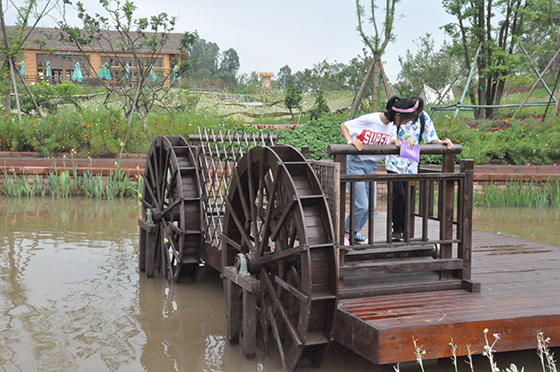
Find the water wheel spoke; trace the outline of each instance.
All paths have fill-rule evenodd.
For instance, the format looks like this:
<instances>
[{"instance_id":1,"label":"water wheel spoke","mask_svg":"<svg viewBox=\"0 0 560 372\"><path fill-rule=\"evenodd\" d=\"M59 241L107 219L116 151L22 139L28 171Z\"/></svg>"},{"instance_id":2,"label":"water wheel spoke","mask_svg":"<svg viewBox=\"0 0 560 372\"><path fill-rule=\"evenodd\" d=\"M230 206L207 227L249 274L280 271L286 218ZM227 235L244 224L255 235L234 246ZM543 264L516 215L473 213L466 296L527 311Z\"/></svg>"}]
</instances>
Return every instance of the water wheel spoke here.
<instances>
[{"instance_id":1,"label":"water wheel spoke","mask_svg":"<svg viewBox=\"0 0 560 372\"><path fill-rule=\"evenodd\" d=\"M247 246L248 247L253 247L253 242L250 237L247 233L246 231L246 227L240 219L236 212L234 210L230 210L230 215L234 222L243 240Z\"/></svg>"},{"instance_id":2,"label":"water wheel spoke","mask_svg":"<svg viewBox=\"0 0 560 372\"><path fill-rule=\"evenodd\" d=\"M303 246L298 246L293 248L267 253L266 255L262 256L261 261L262 264L268 264L275 261L282 260L301 253L301 252L305 250Z\"/></svg>"},{"instance_id":3,"label":"water wheel spoke","mask_svg":"<svg viewBox=\"0 0 560 372\"><path fill-rule=\"evenodd\" d=\"M261 218L263 217L265 197L266 182L265 181L265 172L266 152L265 152L259 164L258 188L257 189L258 199L257 203L258 209L256 213L257 217ZM256 247L261 247L261 243L258 239L255 243L256 243ZM259 236L262 234L262 229L257 229L260 230L256 232L256 235ZM262 228L262 223L261 226Z\"/></svg>"},{"instance_id":4,"label":"water wheel spoke","mask_svg":"<svg viewBox=\"0 0 560 372\"><path fill-rule=\"evenodd\" d=\"M225 235L222 235L222 240L223 240L228 244L235 248L237 251L241 252L242 248L242 246L232 239Z\"/></svg>"},{"instance_id":5,"label":"water wheel spoke","mask_svg":"<svg viewBox=\"0 0 560 372\"><path fill-rule=\"evenodd\" d=\"M153 159L154 163L155 162L154 166L155 174L155 181L156 179L155 186L156 196L155 200L162 201L161 188L162 177L160 173L161 173L161 155L162 150L161 142L158 147L156 144L155 152L155 156Z\"/></svg>"},{"instance_id":6,"label":"water wheel spoke","mask_svg":"<svg viewBox=\"0 0 560 372\"><path fill-rule=\"evenodd\" d=\"M182 199L178 198L170 203L166 203L168 206L164 209L161 211L163 217L165 218L168 214L170 212L182 202Z\"/></svg>"},{"instance_id":7,"label":"water wheel spoke","mask_svg":"<svg viewBox=\"0 0 560 372\"><path fill-rule=\"evenodd\" d=\"M143 199L140 200L141 203L144 208L148 208L149 209L154 208L154 205L153 205L147 201L147 200L143 198Z\"/></svg>"},{"instance_id":8,"label":"water wheel spoke","mask_svg":"<svg viewBox=\"0 0 560 372\"><path fill-rule=\"evenodd\" d=\"M166 197L164 200L167 199L173 199L174 197L173 192L177 191L178 189L177 181L178 179L178 171L171 168L172 169L168 169L167 175L164 186L164 193ZM170 170L174 170L170 176L169 173Z\"/></svg>"},{"instance_id":9,"label":"water wheel spoke","mask_svg":"<svg viewBox=\"0 0 560 372\"><path fill-rule=\"evenodd\" d=\"M309 296L306 295L297 288L280 278L281 277L276 276L275 278L275 282L282 287L285 291L293 296L300 301L300 302L305 303L309 301Z\"/></svg>"},{"instance_id":10,"label":"water wheel spoke","mask_svg":"<svg viewBox=\"0 0 560 372\"><path fill-rule=\"evenodd\" d=\"M291 336L293 340L296 344L301 346L302 342L298 334L296 329L293 325L289 317L287 312L282 303L266 270L262 270L262 276L265 280L265 283L269 290L268 292L272 297L273 303L273 309L276 309L288 330L289 335Z\"/></svg>"},{"instance_id":11,"label":"water wheel spoke","mask_svg":"<svg viewBox=\"0 0 560 372\"><path fill-rule=\"evenodd\" d=\"M243 183L237 170L237 168L235 168L234 172L235 180L236 180L239 191L237 195L238 196L242 206L244 216L247 217L247 221L249 219L250 213L250 208L247 201Z\"/></svg>"},{"instance_id":12,"label":"water wheel spoke","mask_svg":"<svg viewBox=\"0 0 560 372\"><path fill-rule=\"evenodd\" d=\"M162 209L168 204L168 199L172 198L173 196L172 192L174 191L171 186L172 180L177 173L173 166L169 161L171 151L166 153L167 158L164 164L165 170L164 176L162 182L162 198L163 202Z\"/></svg>"},{"instance_id":13,"label":"water wheel spoke","mask_svg":"<svg viewBox=\"0 0 560 372\"><path fill-rule=\"evenodd\" d=\"M267 320L268 320L270 324L272 329L273 335L277 343L279 355L280 355L282 365L284 370L288 369L284 352L283 347L282 341L276 320L273 315L273 313L271 307L272 306L268 306L267 313Z\"/></svg>"},{"instance_id":14,"label":"water wheel spoke","mask_svg":"<svg viewBox=\"0 0 560 372\"><path fill-rule=\"evenodd\" d=\"M248 178L248 200L252 202L250 202L250 219L247 221L250 223L252 236L254 237L254 242L255 242L254 246L259 246L259 241L257 221L258 221L257 214L257 208L254 202L257 200L253 176L253 169L251 169L247 172ZM253 165L252 164L251 157L251 152L248 152L247 155L249 164Z\"/></svg>"},{"instance_id":15,"label":"water wheel spoke","mask_svg":"<svg viewBox=\"0 0 560 372\"><path fill-rule=\"evenodd\" d=\"M177 246L179 245L175 240L174 235L172 231L169 230L173 229L169 226L173 226L173 228L175 228L174 224L168 222L163 224L165 233L167 240L170 245L172 252L173 255L177 261L180 261L180 247Z\"/></svg>"},{"instance_id":16,"label":"water wheel spoke","mask_svg":"<svg viewBox=\"0 0 560 372\"><path fill-rule=\"evenodd\" d=\"M279 173L282 168L278 167L274 172L272 184L270 192L268 195L266 214L262 228L261 227L263 237L261 241L261 245L258 248L258 252L262 254L264 251L264 247L270 237L270 228L272 221L272 217L274 209L273 207L276 200L276 193L278 188L279 182Z\"/></svg>"},{"instance_id":17,"label":"water wheel spoke","mask_svg":"<svg viewBox=\"0 0 560 372\"><path fill-rule=\"evenodd\" d=\"M156 197L154 193L154 188L157 188L156 183L154 179L155 176L153 171L148 171L151 170L151 162L147 161L146 173L144 174L148 175L145 177L144 184L144 190L147 190L150 196L152 201L157 202L158 199ZM143 194L143 199L142 199L146 204L150 204L146 202L144 198L147 196ZM153 204L152 203L150 207L151 208L153 208L157 205Z\"/></svg>"},{"instance_id":18,"label":"water wheel spoke","mask_svg":"<svg viewBox=\"0 0 560 372\"><path fill-rule=\"evenodd\" d=\"M292 209L296 203L294 198L290 203L284 206L283 205L283 210L279 218L275 223L272 229L271 233L269 237L273 240L276 240L278 234L281 229L283 228L287 218L292 210Z\"/></svg>"},{"instance_id":19,"label":"water wheel spoke","mask_svg":"<svg viewBox=\"0 0 560 372\"><path fill-rule=\"evenodd\" d=\"M301 287L301 283L302 283L300 274L295 267L296 266L291 266L288 272L289 277L295 281L297 287Z\"/></svg>"}]
</instances>

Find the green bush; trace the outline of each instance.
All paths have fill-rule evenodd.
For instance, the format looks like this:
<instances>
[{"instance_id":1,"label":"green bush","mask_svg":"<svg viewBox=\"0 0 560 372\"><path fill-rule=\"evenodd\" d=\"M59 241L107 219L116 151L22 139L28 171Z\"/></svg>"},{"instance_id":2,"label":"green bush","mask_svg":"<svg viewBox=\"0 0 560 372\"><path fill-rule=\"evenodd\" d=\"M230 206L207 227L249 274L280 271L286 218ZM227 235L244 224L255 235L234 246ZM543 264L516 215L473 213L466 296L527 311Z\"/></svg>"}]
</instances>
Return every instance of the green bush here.
<instances>
[{"instance_id":1,"label":"green bush","mask_svg":"<svg viewBox=\"0 0 560 372\"><path fill-rule=\"evenodd\" d=\"M155 136L197 134L200 128L218 131L229 129L253 131L246 115L240 114L226 117L218 115L218 111L196 109L196 99L188 92L178 91L168 97L166 109L155 108L145 123L140 115L134 115L131 122L117 109L108 110L96 99L81 102L78 108L73 105L58 105L55 112L46 114L42 117L24 115L20 124L16 115L0 116L0 151L33 151L49 157L61 153L71 153L77 156L86 157L112 156L119 153L145 153ZM542 123L540 117L532 115L496 120L476 120L465 117L458 119L437 112L433 117L439 137L448 138L464 148L458 158L469 158L480 164L499 162L506 164L555 164L560 157L560 142L559 119L550 117ZM342 143L339 124L344 121L344 113L329 115L323 113L318 119L279 132L281 143L292 145L299 149L303 146L310 146L312 158L328 158L326 148L329 144ZM423 156L422 163L439 163L441 156ZM69 85L55 88L68 93L83 88ZM52 87L37 84L47 98ZM259 124L267 124L272 119L265 117L257 119ZM270 124L287 123L275 118Z\"/></svg>"},{"instance_id":2,"label":"green bush","mask_svg":"<svg viewBox=\"0 0 560 372\"><path fill-rule=\"evenodd\" d=\"M279 133L279 143L291 145L300 151L302 146L309 146L311 158L317 160L330 158L326 151L329 144L340 144L344 142L340 132L340 123L332 120L314 120L304 125L296 126L286 129L282 129Z\"/></svg>"}]
</instances>

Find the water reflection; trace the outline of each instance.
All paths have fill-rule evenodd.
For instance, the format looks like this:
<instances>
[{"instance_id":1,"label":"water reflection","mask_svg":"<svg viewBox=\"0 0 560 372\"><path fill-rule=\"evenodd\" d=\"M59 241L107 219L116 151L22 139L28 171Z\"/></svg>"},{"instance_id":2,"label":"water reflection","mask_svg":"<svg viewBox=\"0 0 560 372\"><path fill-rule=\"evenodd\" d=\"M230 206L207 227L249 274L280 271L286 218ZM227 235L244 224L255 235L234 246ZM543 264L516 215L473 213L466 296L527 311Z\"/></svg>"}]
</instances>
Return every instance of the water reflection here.
<instances>
[{"instance_id":1,"label":"water reflection","mask_svg":"<svg viewBox=\"0 0 560 372\"><path fill-rule=\"evenodd\" d=\"M501 208L475 207L473 213L473 228L506 235L533 241L555 246L560 246L560 209L556 208Z\"/></svg>"},{"instance_id":2,"label":"water reflection","mask_svg":"<svg viewBox=\"0 0 560 372\"><path fill-rule=\"evenodd\" d=\"M138 226L136 221L139 211L138 201L134 200L94 201L83 199L10 199L0 199L0 370L13 371L282 371L278 355L265 356L258 352L256 359L244 359L238 345L227 344L225 337L226 323L222 283L217 273L211 269L201 270L198 282L171 285L161 278L148 279L137 271ZM526 224L535 224L530 231L534 235L542 229L547 235L558 234L559 211L531 213L522 210L516 220L512 211L476 209L475 224L478 228L491 227L506 233L510 225L518 235ZM334 344L321 371L333 372L352 371L393 372L392 366L376 366L339 345ZM502 369L514 361L521 365L538 365L534 351L500 354ZM428 362L427 371L454 371L448 360ZM419 371L415 364L401 365L401 371ZM488 362L478 356L474 361L481 368ZM317 371L305 366L297 371ZM461 370L469 370L461 360Z\"/></svg>"}]
</instances>

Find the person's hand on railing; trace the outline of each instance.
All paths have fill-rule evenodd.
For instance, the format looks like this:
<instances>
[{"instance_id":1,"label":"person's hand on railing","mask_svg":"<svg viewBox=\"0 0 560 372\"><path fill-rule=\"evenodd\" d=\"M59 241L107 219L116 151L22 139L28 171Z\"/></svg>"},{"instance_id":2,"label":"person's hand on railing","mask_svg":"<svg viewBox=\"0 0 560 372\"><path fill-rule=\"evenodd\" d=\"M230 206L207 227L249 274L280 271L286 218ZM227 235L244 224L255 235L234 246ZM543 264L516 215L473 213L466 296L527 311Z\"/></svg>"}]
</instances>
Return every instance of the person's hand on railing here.
<instances>
[{"instance_id":1,"label":"person's hand on railing","mask_svg":"<svg viewBox=\"0 0 560 372\"><path fill-rule=\"evenodd\" d=\"M358 151L362 151L363 147L363 143L359 139L349 140L348 143L350 145L354 145L354 146Z\"/></svg>"},{"instance_id":2,"label":"person's hand on railing","mask_svg":"<svg viewBox=\"0 0 560 372\"><path fill-rule=\"evenodd\" d=\"M402 144L402 142L405 142L409 144L410 148L413 148L416 144L411 140L406 141L402 141L395 139L391 141L391 144L396 145L394 146L400 147Z\"/></svg>"},{"instance_id":3,"label":"person's hand on railing","mask_svg":"<svg viewBox=\"0 0 560 372\"><path fill-rule=\"evenodd\" d=\"M451 140L447 138L448 139L442 140L444 141L437 139L433 141L432 140L432 144L441 144L446 145L447 148L450 149L453 147L453 144Z\"/></svg>"}]
</instances>

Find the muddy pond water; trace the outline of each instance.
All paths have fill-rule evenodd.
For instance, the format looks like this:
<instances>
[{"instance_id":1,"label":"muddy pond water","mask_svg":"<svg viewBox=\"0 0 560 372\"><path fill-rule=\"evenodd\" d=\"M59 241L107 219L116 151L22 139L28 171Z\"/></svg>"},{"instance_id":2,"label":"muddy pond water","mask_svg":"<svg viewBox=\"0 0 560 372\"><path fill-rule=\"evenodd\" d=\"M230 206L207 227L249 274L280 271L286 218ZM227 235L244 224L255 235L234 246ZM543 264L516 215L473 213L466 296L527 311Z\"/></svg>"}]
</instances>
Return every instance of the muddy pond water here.
<instances>
[{"instance_id":1,"label":"muddy pond water","mask_svg":"<svg viewBox=\"0 0 560 372\"><path fill-rule=\"evenodd\" d=\"M238 345L231 345L226 340L225 301L220 276L212 269L202 269L198 282L171 285L161 278L148 279L137 270L138 233L137 220L140 208L137 200L94 201L83 199L23 199L0 198L0 371L191 371L196 372L283 371L277 354L264 355L259 351L255 359L244 359ZM555 210L475 208L473 227L554 245L560 241L560 212ZM332 372L353 371L393 372L393 366L376 366L334 342L320 371ZM503 369L514 363L528 371L542 371L535 350L497 354L498 365ZM426 362L425 371L454 371L449 359ZM487 359L476 355L474 362L476 371L490 370ZM415 362L400 365L400 371L420 371ZM459 371L471 371L464 358L459 359ZM318 371L309 366L297 371Z\"/></svg>"}]
</instances>

